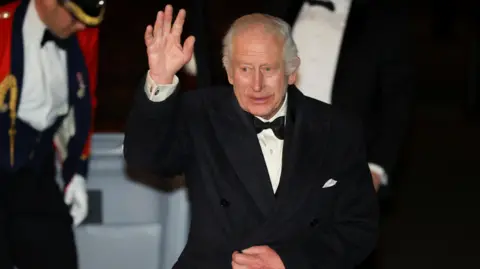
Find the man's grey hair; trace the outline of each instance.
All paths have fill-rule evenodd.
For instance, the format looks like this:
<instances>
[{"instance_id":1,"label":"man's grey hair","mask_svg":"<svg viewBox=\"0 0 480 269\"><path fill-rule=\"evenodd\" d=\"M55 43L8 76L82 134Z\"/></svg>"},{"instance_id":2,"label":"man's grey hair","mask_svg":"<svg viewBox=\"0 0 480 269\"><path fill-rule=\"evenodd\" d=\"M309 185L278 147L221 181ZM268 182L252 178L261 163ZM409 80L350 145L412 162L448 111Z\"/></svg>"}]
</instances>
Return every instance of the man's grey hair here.
<instances>
[{"instance_id":1,"label":"man's grey hair","mask_svg":"<svg viewBox=\"0 0 480 269\"><path fill-rule=\"evenodd\" d=\"M223 57L222 59L225 69L229 70L231 61L233 47L233 39L236 34L252 26L262 26L267 33L271 33L277 36L283 40L283 58L285 63L286 75L292 74L298 66L298 60L297 62L298 52L297 47L292 37L291 28L288 23L279 18L265 14L255 13L253 14L243 16L235 21L229 29L223 40Z\"/></svg>"}]
</instances>

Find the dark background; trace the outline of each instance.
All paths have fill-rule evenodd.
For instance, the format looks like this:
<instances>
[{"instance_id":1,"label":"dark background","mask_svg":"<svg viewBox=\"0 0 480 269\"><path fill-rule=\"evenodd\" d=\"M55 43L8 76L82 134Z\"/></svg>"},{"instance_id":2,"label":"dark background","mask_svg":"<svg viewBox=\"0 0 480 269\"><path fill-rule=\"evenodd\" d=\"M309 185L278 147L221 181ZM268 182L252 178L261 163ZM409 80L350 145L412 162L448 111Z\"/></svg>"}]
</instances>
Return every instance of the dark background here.
<instances>
[{"instance_id":1,"label":"dark background","mask_svg":"<svg viewBox=\"0 0 480 269\"><path fill-rule=\"evenodd\" d=\"M479 6L473 1L418 0L405 2L409 5L411 13L410 23L411 37L414 42L414 57L417 71L414 112L406 144L402 152L399 178L395 184L393 199L383 221L379 244L381 268L480 268L479 242L480 238L478 229L480 225L477 193L480 189L480 91L478 83L479 45ZM98 105L96 124L96 132L123 132L124 124L131 105L134 90L148 68L143 37L145 27L154 21L156 12L165 6L166 1L128 0L109 0L107 4L106 18L100 29L99 83L97 91ZM260 10L261 0L206 0L206 26L211 42L212 70L220 70L221 37L234 19L241 15ZM195 88L196 79L180 73L183 90ZM173 8L190 7L199 1L187 0L172 0ZM212 82L221 82L224 78L224 73L211 71ZM0 4L10 1L0 0Z\"/></svg>"}]
</instances>

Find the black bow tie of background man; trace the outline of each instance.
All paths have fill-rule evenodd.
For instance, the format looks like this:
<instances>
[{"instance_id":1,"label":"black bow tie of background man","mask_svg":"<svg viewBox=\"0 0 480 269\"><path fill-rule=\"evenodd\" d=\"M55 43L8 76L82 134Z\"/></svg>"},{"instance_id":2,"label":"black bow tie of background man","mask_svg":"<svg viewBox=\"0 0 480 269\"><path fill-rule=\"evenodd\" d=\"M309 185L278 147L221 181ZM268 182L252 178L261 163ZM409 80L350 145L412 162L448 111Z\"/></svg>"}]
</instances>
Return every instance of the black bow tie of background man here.
<instances>
[{"instance_id":1,"label":"black bow tie of background man","mask_svg":"<svg viewBox=\"0 0 480 269\"><path fill-rule=\"evenodd\" d=\"M285 117L283 116L279 117L272 122L264 122L259 119L255 117L253 117L253 122L257 133L259 133L264 130L271 128L273 132L277 138L282 140L284 139L285 125Z\"/></svg>"},{"instance_id":2,"label":"black bow tie of background man","mask_svg":"<svg viewBox=\"0 0 480 269\"><path fill-rule=\"evenodd\" d=\"M44 35L41 42L41 47L43 47L47 41L52 41L60 48L66 50L67 46L67 39L62 39L52 34L50 30L46 29L44 33Z\"/></svg>"},{"instance_id":3,"label":"black bow tie of background man","mask_svg":"<svg viewBox=\"0 0 480 269\"><path fill-rule=\"evenodd\" d=\"M307 2L311 5L323 6L324 7L333 12L335 11L335 6L333 2L328 0L307 0Z\"/></svg>"}]
</instances>

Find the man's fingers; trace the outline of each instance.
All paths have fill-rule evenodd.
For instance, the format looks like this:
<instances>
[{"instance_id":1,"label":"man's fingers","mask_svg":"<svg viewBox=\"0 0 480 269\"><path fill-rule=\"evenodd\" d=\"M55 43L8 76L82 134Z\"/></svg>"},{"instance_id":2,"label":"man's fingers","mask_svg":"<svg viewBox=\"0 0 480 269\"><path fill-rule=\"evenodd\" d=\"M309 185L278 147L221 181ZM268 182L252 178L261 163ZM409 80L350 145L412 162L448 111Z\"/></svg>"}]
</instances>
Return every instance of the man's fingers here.
<instances>
[{"instance_id":1,"label":"man's fingers","mask_svg":"<svg viewBox=\"0 0 480 269\"><path fill-rule=\"evenodd\" d=\"M258 257L251 255L238 253L234 253L232 256L232 261L240 265L252 265L258 263Z\"/></svg>"},{"instance_id":2,"label":"man's fingers","mask_svg":"<svg viewBox=\"0 0 480 269\"><path fill-rule=\"evenodd\" d=\"M74 225L77 226L83 221L84 217L84 213L79 206L74 206L71 211L72 218L73 218Z\"/></svg>"},{"instance_id":3,"label":"man's fingers","mask_svg":"<svg viewBox=\"0 0 480 269\"><path fill-rule=\"evenodd\" d=\"M87 202L83 199L79 197L76 197L73 202L70 210L70 214L72 217L75 226L77 226L86 218L88 211L88 207Z\"/></svg>"},{"instance_id":4,"label":"man's fingers","mask_svg":"<svg viewBox=\"0 0 480 269\"><path fill-rule=\"evenodd\" d=\"M242 253L253 255L257 255L265 253L267 249L265 246L255 246L242 250Z\"/></svg>"},{"instance_id":5,"label":"man's fingers","mask_svg":"<svg viewBox=\"0 0 480 269\"><path fill-rule=\"evenodd\" d=\"M173 8L169 3L165 8L165 14L163 24L163 35L165 35L165 36L170 34L171 27L173 15Z\"/></svg>"},{"instance_id":6,"label":"man's fingers","mask_svg":"<svg viewBox=\"0 0 480 269\"><path fill-rule=\"evenodd\" d=\"M233 261L232 260L231 266L232 264L232 269L248 269L248 266L242 265L239 264Z\"/></svg>"},{"instance_id":7,"label":"man's fingers","mask_svg":"<svg viewBox=\"0 0 480 269\"><path fill-rule=\"evenodd\" d=\"M79 226L82 221L83 220L79 218L81 217L77 217L75 218L74 219L74 225L75 227Z\"/></svg>"},{"instance_id":8,"label":"man's fingers","mask_svg":"<svg viewBox=\"0 0 480 269\"><path fill-rule=\"evenodd\" d=\"M70 214L73 219L75 226L78 221L79 217L79 213L80 209L78 205L75 202L71 205L70 210Z\"/></svg>"},{"instance_id":9,"label":"man's fingers","mask_svg":"<svg viewBox=\"0 0 480 269\"><path fill-rule=\"evenodd\" d=\"M180 38L183 30L183 26L185 21L186 15L186 11L183 9L181 9L178 14L173 25L172 34L173 35L177 38L178 42L180 42Z\"/></svg>"},{"instance_id":10,"label":"man's fingers","mask_svg":"<svg viewBox=\"0 0 480 269\"><path fill-rule=\"evenodd\" d=\"M163 34L164 15L163 11L159 11L157 14L157 16L153 30L153 38L157 40L159 40L162 38Z\"/></svg>"},{"instance_id":11,"label":"man's fingers","mask_svg":"<svg viewBox=\"0 0 480 269\"><path fill-rule=\"evenodd\" d=\"M88 211L88 198L86 196L82 195L78 194L80 195L77 195L77 202L82 211Z\"/></svg>"},{"instance_id":12,"label":"man's fingers","mask_svg":"<svg viewBox=\"0 0 480 269\"><path fill-rule=\"evenodd\" d=\"M149 24L146 28L144 36L146 46L150 46L152 44L153 40L153 27L150 25Z\"/></svg>"},{"instance_id":13,"label":"man's fingers","mask_svg":"<svg viewBox=\"0 0 480 269\"><path fill-rule=\"evenodd\" d=\"M192 58L194 47L195 39L193 36L189 36L185 41L183 47L183 51L185 63L187 63Z\"/></svg>"}]
</instances>

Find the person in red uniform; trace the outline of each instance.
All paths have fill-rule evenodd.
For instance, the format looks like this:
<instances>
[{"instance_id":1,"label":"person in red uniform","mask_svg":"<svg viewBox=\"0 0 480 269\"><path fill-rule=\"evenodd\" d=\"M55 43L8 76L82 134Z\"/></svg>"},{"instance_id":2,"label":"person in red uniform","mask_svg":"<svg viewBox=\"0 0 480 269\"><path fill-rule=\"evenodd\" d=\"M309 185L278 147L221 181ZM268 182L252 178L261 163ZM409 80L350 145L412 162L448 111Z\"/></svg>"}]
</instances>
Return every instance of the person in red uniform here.
<instances>
[{"instance_id":1,"label":"person in red uniform","mask_svg":"<svg viewBox=\"0 0 480 269\"><path fill-rule=\"evenodd\" d=\"M96 83L98 40L98 26L102 21L105 10L105 0L20 0L0 7L0 268L39 269L69 269L78 268L76 248L72 226L80 224L86 217L88 210L86 184L92 129L92 120L95 103L94 95ZM56 182L55 155L60 159L62 178L65 184L60 189Z\"/></svg>"}]
</instances>

